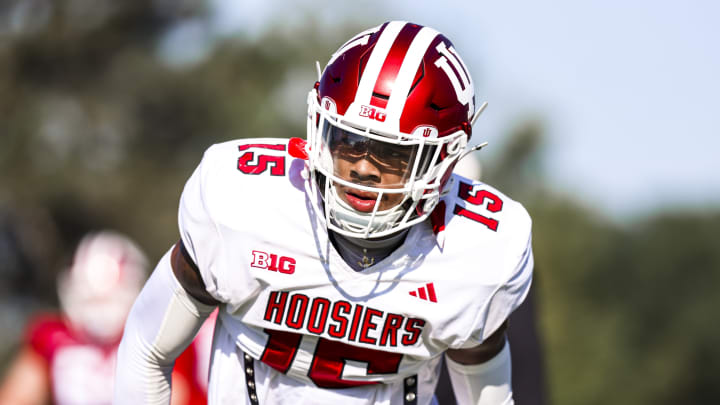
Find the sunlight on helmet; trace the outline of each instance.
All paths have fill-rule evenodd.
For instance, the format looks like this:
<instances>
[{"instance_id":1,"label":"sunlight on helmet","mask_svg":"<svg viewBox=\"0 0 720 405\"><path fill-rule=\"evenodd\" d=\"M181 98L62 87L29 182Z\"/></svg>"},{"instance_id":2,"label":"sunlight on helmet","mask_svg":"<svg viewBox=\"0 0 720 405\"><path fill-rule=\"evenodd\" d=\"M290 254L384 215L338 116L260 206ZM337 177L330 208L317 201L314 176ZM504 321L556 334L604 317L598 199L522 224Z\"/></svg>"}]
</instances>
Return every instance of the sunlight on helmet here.
<instances>
[{"instance_id":1,"label":"sunlight on helmet","mask_svg":"<svg viewBox=\"0 0 720 405\"><path fill-rule=\"evenodd\" d=\"M474 86L467 67L449 39L434 29L402 21L392 21L359 33L340 47L332 56L308 95L308 124L309 164L312 193L323 201L314 207L330 230L352 237L371 238L390 235L427 219L441 195L448 191L447 184L456 162L466 149L471 133L475 107Z\"/></svg>"}]
</instances>

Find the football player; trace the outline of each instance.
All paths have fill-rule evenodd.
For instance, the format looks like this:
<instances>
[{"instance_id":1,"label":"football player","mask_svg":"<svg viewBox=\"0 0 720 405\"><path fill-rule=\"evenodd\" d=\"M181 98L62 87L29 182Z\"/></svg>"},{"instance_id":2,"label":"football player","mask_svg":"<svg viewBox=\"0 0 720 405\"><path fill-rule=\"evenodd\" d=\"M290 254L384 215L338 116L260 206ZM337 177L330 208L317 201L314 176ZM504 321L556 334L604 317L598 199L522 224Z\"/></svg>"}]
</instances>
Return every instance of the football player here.
<instances>
[{"instance_id":1,"label":"football player","mask_svg":"<svg viewBox=\"0 0 720 405\"><path fill-rule=\"evenodd\" d=\"M116 354L126 317L147 276L148 263L144 254L134 242L125 236L113 231L103 231L85 235L76 250L71 268L59 274L58 291L61 307L60 313L37 313L28 325L24 345L10 367L7 375L0 387L0 405L38 405L50 403L59 405L108 404L112 402ZM194 347L184 354L174 374L175 404L200 404L205 402L203 386L197 383L194 374L204 371L194 359L199 357Z\"/></svg>"},{"instance_id":2,"label":"football player","mask_svg":"<svg viewBox=\"0 0 720 405\"><path fill-rule=\"evenodd\" d=\"M131 310L120 349L115 396L116 404L167 403L171 393L169 375L175 358L189 342L208 313L220 306L214 337L209 386L209 404L431 404L444 355L455 394L460 404L512 404L510 352L505 335L506 319L527 295L532 275L531 220L522 206L489 185L452 174L454 166L467 152L473 124L482 109L476 109L473 84L466 66L450 40L432 28L394 20L360 33L346 42L331 57L308 96L307 140L262 138L231 141L210 147L183 190L179 210L180 239L163 257Z\"/></svg>"}]
</instances>

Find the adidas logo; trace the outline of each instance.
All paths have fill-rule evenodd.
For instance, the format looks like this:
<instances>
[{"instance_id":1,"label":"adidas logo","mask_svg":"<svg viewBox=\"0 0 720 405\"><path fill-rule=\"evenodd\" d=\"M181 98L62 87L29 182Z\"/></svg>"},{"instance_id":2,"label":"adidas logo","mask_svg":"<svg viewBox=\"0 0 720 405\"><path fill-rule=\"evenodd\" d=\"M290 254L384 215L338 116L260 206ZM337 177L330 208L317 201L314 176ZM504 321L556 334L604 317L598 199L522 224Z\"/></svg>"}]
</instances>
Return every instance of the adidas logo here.
<instances>
[{"instance_id":1,"label":"adidas logo","mask_svg":"<svg viewBox=\"0 0 720 405\"><path fill-rule=\"evenodd\" d=\"M417 297L423 300L428 300L432 302L438 302L437 299L433 283L427 283L426 286L421 287L416 290L408 292L412 296Z\"/></svg>"}]
</instances>

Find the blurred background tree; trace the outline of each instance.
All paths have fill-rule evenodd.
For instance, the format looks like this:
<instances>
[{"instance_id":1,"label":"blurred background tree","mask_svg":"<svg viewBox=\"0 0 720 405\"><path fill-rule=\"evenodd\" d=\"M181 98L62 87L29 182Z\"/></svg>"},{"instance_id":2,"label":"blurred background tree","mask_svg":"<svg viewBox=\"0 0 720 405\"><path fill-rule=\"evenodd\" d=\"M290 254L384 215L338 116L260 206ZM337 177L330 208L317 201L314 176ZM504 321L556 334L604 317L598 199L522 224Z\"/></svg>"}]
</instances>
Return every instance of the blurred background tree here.
<instances>
[{"instance_id":1,"label":"blurred background tree","mask_svg":"<svg viewBox=\"0 0 720 405\"><path fill-rule=\"evenodd\" d=\"M138 241L151 257L157 258L177 239L176 206L184 183L210 144L240 137L277 137L304 136L304 93L315 80L314 57L338 45L334 41L322 38L310 27L305 32L276 32L252 41L239 37L222 38L213 34L206 1L18 0L0 2L0 278L0 302L0 359L6 360L28 314L39 308L56 306L55 275L68 264L75 246L86 232L102 228L116 228ZM289 114L286 109L294 104L298 108ZM289 92L298 97L286 101Z\"/></svg>"},{"instance_id":2,"label":"blurred background tree","mask_svg":"<svg viewBox=\"0 0 720 405\"><path fill-rule=\"evenodd\" d=\"M346 37L369 25L363 21L334 28L334 35L318 31L311 15L303 26L279 28L257 38L215 36L205 1L9 0L0 3L0 372L17 344L25 319L33 310L57 306L54 284L57 272L69 263L71 251L85 231L114 227L136 239L152 258L157 258L177 239L176 206L183 185L208 145L240 137L304 137L305 93L315 80L314 60L326 58ZM525 204L533 217L537 275L534 287L550 404L720 404L720 388L713 382L720 373L720 328L712 318L720 297L714 290L720 283L719 210L674 210L620 223L550 188L544 175L545 125L541 117L527 117L508 133L502 148L480 152L484 179Z\"/></svg>"}]
</instances>

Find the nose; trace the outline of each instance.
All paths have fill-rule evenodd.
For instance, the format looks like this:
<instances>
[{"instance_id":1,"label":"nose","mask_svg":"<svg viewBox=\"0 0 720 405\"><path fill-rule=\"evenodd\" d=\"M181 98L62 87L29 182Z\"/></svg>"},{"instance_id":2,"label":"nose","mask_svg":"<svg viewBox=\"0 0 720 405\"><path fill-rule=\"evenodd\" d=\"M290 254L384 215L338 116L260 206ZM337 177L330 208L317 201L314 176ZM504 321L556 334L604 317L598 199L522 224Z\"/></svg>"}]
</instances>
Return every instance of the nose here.
<instances>
[{"instance_id":1,"label":"nose","mask_svg":"<svg viewBox=\"0 0 720 405\"><path fill-rule=\"evenodd\" d=\"M357 180L361 182L381 183L381 172L378 166L370 160L368 154L353 162L350 172L350 176L353 180Z\"/></svg>"}]
</instances>

